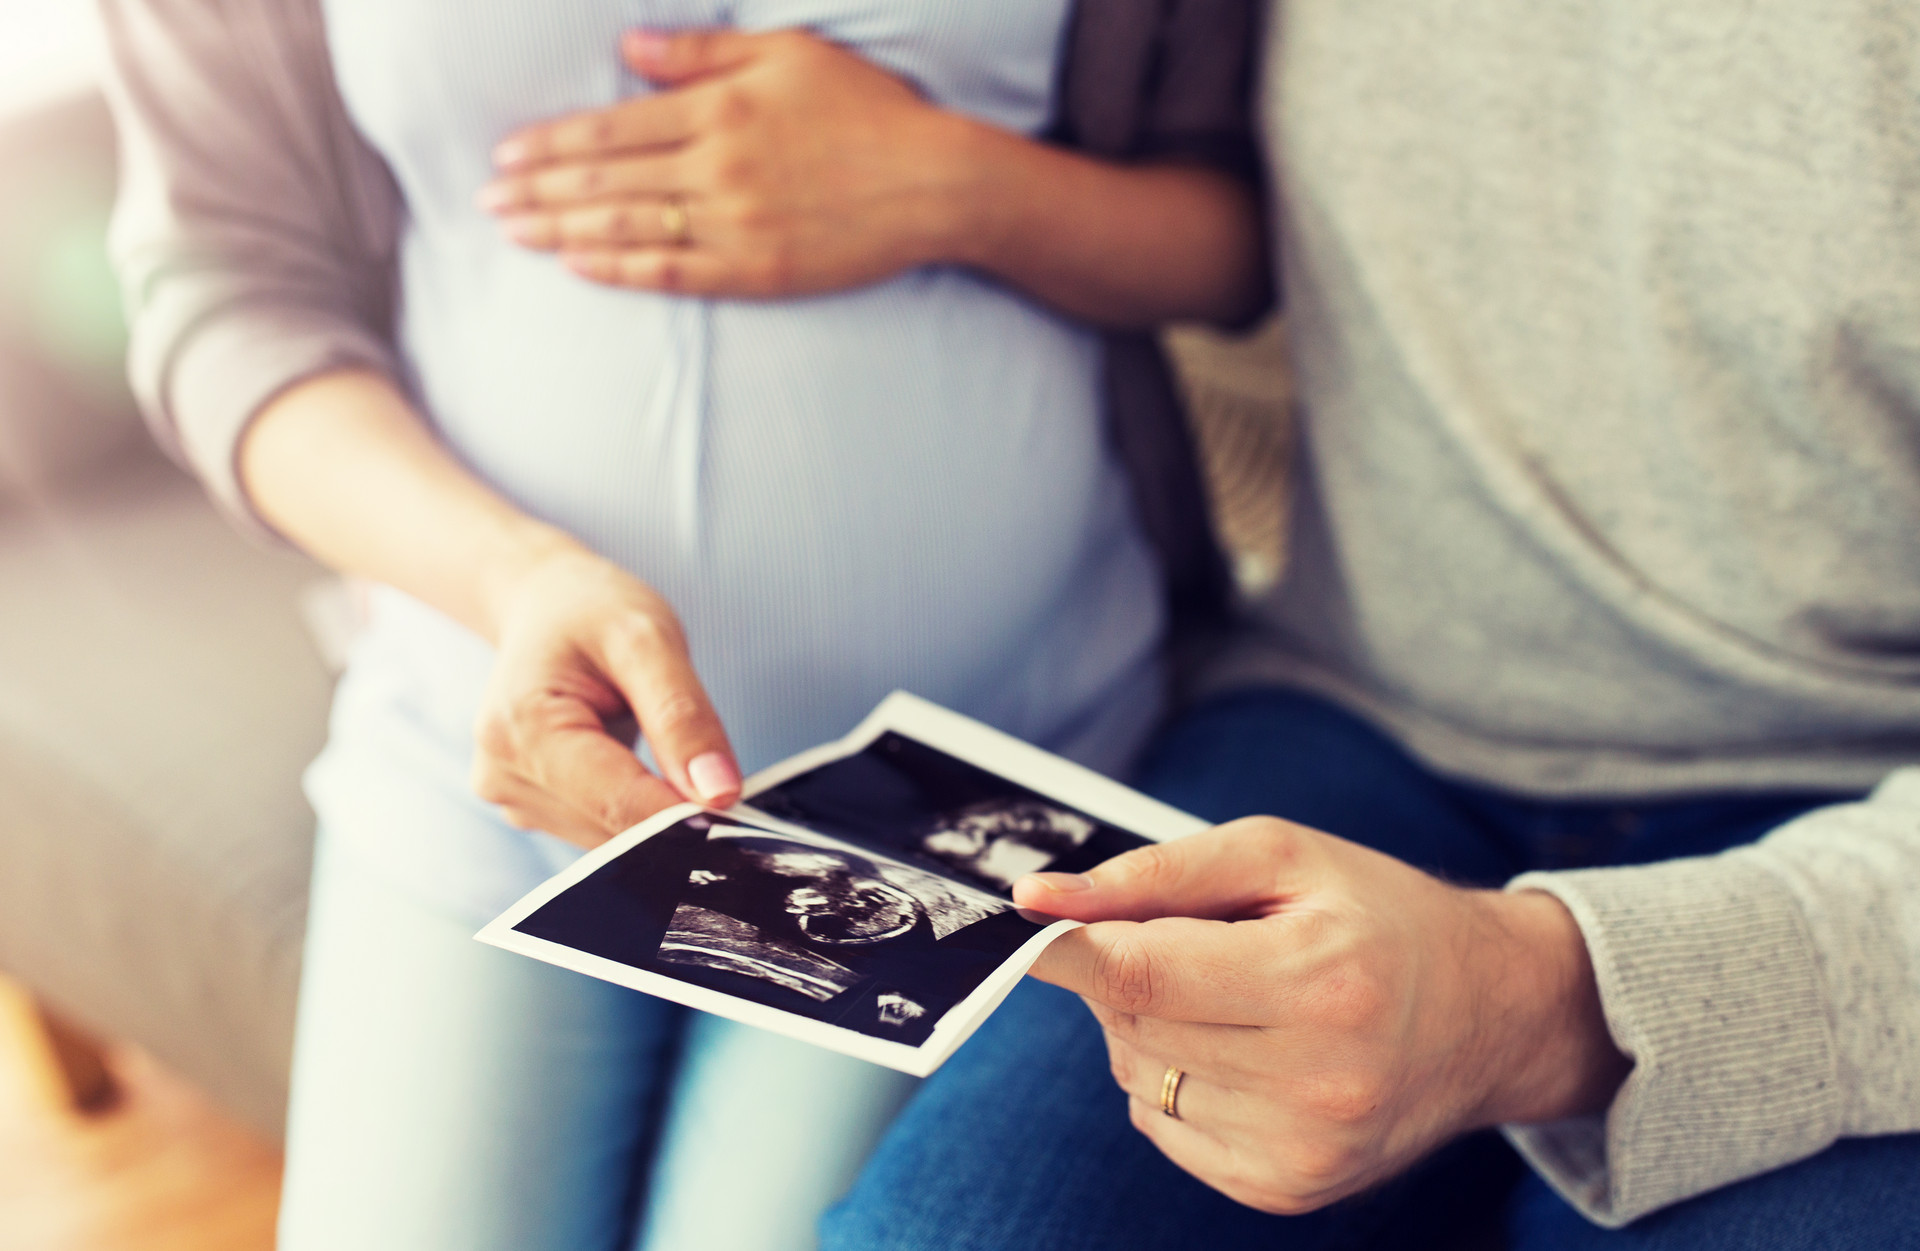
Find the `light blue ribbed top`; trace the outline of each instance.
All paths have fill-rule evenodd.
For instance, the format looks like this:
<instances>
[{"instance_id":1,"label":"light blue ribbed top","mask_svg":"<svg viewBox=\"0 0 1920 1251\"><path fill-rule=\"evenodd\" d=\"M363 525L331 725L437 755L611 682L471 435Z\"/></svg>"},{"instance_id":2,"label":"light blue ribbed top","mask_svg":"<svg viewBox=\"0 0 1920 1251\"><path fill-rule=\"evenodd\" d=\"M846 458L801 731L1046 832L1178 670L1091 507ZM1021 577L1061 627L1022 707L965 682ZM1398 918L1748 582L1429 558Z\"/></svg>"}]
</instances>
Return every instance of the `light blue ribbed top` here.
<instances>
[{"instance_id":1,"label":"light blue ribbed top","mask_svg":"<svg viewBox=\"0 0 1920 1251\"><path fill-rule=\"evenodd\" d=\"M341 89L356 123L391 165L411 213L402 248L402 343L422 407L468 464L531 512L556 522L658 588L682 614L703 677L749 771L846 731L891 688L909 689L1102 768L1122 765L1156 710L1160 593L1154 563L1133 519L1129 486L1105 439L1096 336L969 271L926 268L853 293L769 303L695 300L598 287L509 242L474 204L494 143L519 126L650 90L619 64L617 38L631 27L813 28L903 75L939 104L1030 134L1049 118L1065 0L650 0L466 0L327 0L329 36ZM470 724L490 656L476 638L404 597L385 594L341 696L332 743L310 785L331 835L433 880L456 902L498 898L560 855L475 815L394 822L369 796L423 786L463 807Z\"/></svg>"}]
</instances>

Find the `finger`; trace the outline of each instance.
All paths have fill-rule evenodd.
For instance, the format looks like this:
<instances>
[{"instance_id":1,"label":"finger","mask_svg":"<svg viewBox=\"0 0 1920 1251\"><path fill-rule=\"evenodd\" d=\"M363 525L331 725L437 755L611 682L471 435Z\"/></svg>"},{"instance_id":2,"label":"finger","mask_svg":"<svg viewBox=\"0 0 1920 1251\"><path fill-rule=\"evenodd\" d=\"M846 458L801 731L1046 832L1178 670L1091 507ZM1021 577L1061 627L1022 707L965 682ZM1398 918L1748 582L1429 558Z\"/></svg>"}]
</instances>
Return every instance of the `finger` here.
<instances>
[{"instance_id":1,"label":"finger","mask_svg":"<svg viewBox=\"0 0 1920 1251\"><path fill-rule=\"evenodd\" d=\"M523 828L542 830L582 846L592 847L658 811L681 801L673 790L644 769L632 752L600 731L572 722L555 722L542 731L528 726L513 735L520 746L511 758L483 747L476 752L472 785L481 798L500 807L510 821Z\"/></svg>"},{"instance_id":2,"label":"finger","mask_svg":"<svg viewBox=\"0 0 1920 1251\"><path fill-rule=\"evenodd\" d=\"M740 771L719 717L695 671L683 633L670 615L640 613L609 632L602 642L602 666L628 702L658 765L682 794L715 807L727 807L740 797Z\"/></svg>"},{"instance_id":3,"label":"finger","mask_svg":"<svg viewBox=\"0 0 1920 1251\"><path fill-rule=\"evenodd\" d=\"M777 293L771 281L746 264L697 247L647 247L625 250L591 249L564 253L562 260L575 273L596 282L640 290L707 297L759 298Z\"/></svg>"},{"instance_id":4,"label":"finger","mask_svg":"<svg viewBox=\"0 0 1920 1251\"><path fill-rule=\"evenodd\" d=\"M1169 917L1149 922L1098 922L1061 936L1047 947L1031 970L1036 977L1063 987L1118 1012L1180 1021L1257 1026L1271 1013L1269 984L1277 974L1277 964L1294 946L1278 919L1235 923Z\"/></svg>"},{"instance_id":5,"label":"finger","mask_svg":"<svg viewBox=\"0 0 1920 1251\"><path fill-rule=\"evenodd\" d=\"M1107 1038L1111 1073L1117 1085L1132 1098L1147 1104L1164 1116L1169 1068L1178 1068L1181 1074L1172 1099L1176 1117L1212 1134L1245 1120L1237 1101L1227 1089L1208 1078L1185 1056L1168 1057L1140 1049L1110 1034Z\"/></svg>"},{"instance_id":6,"label":"finger","mask_svg":"<svg viewBox=\"0 0 1920 1251\"><path fill-rule=\"evenodd\" d=\"M729 29L713 29L670 33L641 30L628 32L621 39L621 53L628 66L641 76L659 84L677 84L738 69L753 60L764 37Z\"/></svg>"},{"instance_id":7,"label":"finger","mask_svg":"<svg viewBox=\"0 0 1920 1251\"><path fill-rule=\"evenodd\" d=\"M503 172L520 172L542 164L602 157L612 153L675 147L694 137L696 130L693 103L679 93L667 92L631 99L610 107L578 113L518 130L497 144L492 154L495 168Z\"/></svg>"},{"instance_id":8,"label":"finger","mask_svg":"<svg viewBox=\"0 0 1920 1251\"><path fill-rule=\"evenodd\" d=\"M472 788L480 797L497 807L505 819L516 828L547 833L586 849L593 849L612 835L599 823L558 800L545 790L509 772L487 768L476 763Z\"/></svg>"},{"instance_id":9,"label":"finger","mask_svg":"<svg viewBox=\"0 0 1920 1251\"><path fill-rule=\"evenodd\" d=\"M642 246L664 247L674 243L676 232L670 229L667 216L668 200L651 200L607 204L556 212L523 213L504 219L502 224L509 237L520 246L541 250L604 251Z\"/></svg>"},{"instance_id":10,"label":"finger","mask_svg":"<svg viewBox=\"0 0 1920 1251\"><path fill-rule=\"evenodd\" d=\"M1222 1087L1237 1087L1270 1075L1284 1053L1267 1027L1177 1021L1118 1012L1097 1000L1086 1001L1111 1043L1120 1042L1142 1054L1161 1057Z\"/></svg>"},{"instance_id":11,"label":"finger","mask_svg":"<svg viewBox=\"0 0 1920 1251\"><path fill-rule=\"evenodd\" d=\"M1084 874L1035 873L1015 884L1014 901L1021 907L1084 921L1182 916L1227 919L1255 915L1296 892L1310 879L1319 859L1319 841L1331 837L1277 818L1259 817L1238 821L1170 842L1149 845L1114 857Z\"/></svg>"},{"instance_id":12,"label":"finger","mask_svg":"<svg viewBox=\"0 0 1920 1251\"><path fill-rule=\"evenodd\" d=\"M483 210L500 215L515 215L538 209L572 209L583 205L635 200L659 201L682 191L687 182L681 162L675 153L636 156L575 159L502 177L486 185L478 195Z\"/></svg>"}]
</instances>

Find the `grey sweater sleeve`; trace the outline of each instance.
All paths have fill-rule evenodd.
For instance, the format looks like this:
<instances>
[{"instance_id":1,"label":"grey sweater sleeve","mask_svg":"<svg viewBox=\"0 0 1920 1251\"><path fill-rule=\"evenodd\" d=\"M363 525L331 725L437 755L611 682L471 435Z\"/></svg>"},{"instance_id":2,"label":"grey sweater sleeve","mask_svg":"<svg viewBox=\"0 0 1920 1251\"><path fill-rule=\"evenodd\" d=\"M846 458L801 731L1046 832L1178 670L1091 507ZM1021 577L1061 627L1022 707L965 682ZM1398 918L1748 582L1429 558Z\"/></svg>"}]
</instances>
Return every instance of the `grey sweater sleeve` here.
<instances>
[{"instance_id":1,"label":"grey sweater sleeve","mask_svg":"<svg viewBox=\"0 0 1920 1251\"><path fill-rule=\"evenodd\" d=\"M131 328L130 372L136 394L158 438L244 526L266 532L246 499L236 469L236 454L247 425L268 401L301 379L348 365L395 371L388 331L393 240L397 234L398 198L383 167L351 129L333 83L321 17L313 0L228 4L213 0L100 0L109 51L108 93L121 139L121 185L111 241Z\"/></svg>"},{"instance_id":2,"label":"grey sweater sleeve","mask_svg":"<svg viewBox=\"0 0 1920 1251\"><path fill-rule=\"evenodd\" d=\"M1893 773L1866 801L1815 810L1750 846L1716 856L1628 868L1525 874L1508 887L1553 893L1570 909L1587 938L1610 1031L1635 1066L1606 1115L1543 1125L1505 1127L1508 1138L1558 1191L1599 1225L1618 1226L1674 1202L1808 1157L1842 1137L1920 1131L1920 768Z\"/></svg>"}]
</instances>

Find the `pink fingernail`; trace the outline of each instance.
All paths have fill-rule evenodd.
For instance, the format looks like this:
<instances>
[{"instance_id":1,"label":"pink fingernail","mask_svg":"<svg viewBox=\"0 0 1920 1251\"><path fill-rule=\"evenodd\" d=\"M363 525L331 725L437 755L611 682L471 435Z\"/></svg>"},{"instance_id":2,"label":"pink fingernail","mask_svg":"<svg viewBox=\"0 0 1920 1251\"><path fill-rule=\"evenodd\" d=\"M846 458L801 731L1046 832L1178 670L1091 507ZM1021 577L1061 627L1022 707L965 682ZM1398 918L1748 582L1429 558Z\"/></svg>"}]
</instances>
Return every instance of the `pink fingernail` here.
<instances>
[{"instance_id":1,"label":"pink fingernail","mask_svg":"<svg viewBox=\"0 0 1920 1251\"><path fill-rule=\"evenodd\" d=\"M507 168L523 163L531 157L531 147L523 138L508 138L496 146L492 154L493 161L496 167Z\"/></svg>"},{"instance_id":2,"label":"pink fingernail","mask_svg":"<svg viewBox=\"0 0 1920 1251\"><path fill-rule=\"evenodd\" d=\"M1034 881L1052 891L1060 893L1073 893L1092 889L1096 884L1090 876L1077 873L1043 872L1028 875L1028 880Z\"/></svg>"},{"instance_id":3,"label":"pink fingernail","mask_svg":"<svg viewBox=\"0 0 1920 1251\"><path fill-rule=\"evenodd\" d=\"M738 791L741 780L737 768L725 754L717 751L710 751L695 758L688 766L688 773L696 792L703 801L710 803L721 797Z\"/></svg>"},{"instance_id":4,"label":"pink fingernail","mask_svg":"<svg viewBox=\"0 0 1920 1251\"><path fill-rule=\"evenodd\" d=\"M624 43L629 56L635 60L652 63L664 58L671 40L663 34L646 30L629 31L624 37Z\"/></svg>"},{"instance_id":5,"label":"pink fingernail","mask_svg":"<svg viewBox=\"0 0 1920 1251\"><path fill-rule=\"evenodd\" d=\"M517 199L512 184L502 183L489 183L480 190L476 197L476 203L484 211L496 213L512 207Z\"/></svg>"}]
</instances>

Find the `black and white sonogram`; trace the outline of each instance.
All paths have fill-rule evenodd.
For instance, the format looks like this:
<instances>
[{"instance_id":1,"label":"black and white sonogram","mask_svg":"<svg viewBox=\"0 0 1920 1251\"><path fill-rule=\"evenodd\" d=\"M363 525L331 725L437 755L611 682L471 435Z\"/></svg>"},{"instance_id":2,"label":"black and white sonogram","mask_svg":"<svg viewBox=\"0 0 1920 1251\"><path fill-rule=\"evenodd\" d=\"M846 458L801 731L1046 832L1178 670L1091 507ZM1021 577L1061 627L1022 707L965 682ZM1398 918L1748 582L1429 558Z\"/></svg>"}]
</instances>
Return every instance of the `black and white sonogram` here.
<instances>
[{"instance_id":1,"label":"black and white sonogram","mask_svg":"<svg viewBox=\"0 0 1920 1251\"><path fill-rule=\"evenodd\" d=\"M516 923L515 930L648 971L870 1035L915 1046L926 1038L938 1020L1041 929L998 898L909 863L800 833L774 832L704 814L690 815L630 848Z\"/></svg>"},{"instance_id":2,"label":"black and white sonogram","mask_svg":"<svg viewBox=\"0 0 1920 1251\"><path fill-rule=\"evenodd\" d=\"M1148 841L904 734L887 730L858 752L816 767L751 796L747 803L762 812L879 853L922 865L1005 897L1020 877L1039 870L1079 872Z\"/></svg>"}]
</instances>

